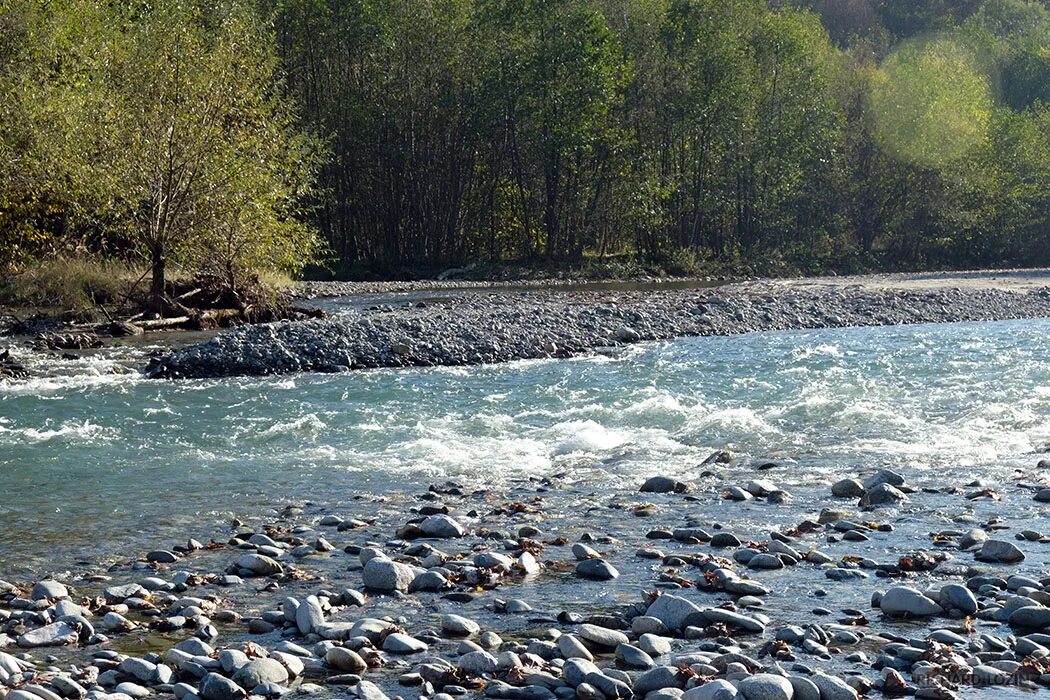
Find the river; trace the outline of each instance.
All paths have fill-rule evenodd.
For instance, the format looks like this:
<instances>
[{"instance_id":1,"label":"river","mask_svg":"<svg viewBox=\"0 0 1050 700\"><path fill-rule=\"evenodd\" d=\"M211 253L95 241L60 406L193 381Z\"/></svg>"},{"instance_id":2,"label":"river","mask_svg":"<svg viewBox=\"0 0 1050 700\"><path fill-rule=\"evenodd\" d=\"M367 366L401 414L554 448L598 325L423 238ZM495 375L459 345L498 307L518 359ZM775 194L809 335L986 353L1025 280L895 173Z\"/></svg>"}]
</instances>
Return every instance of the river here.
<instances>
[{"instance_id":1,"label":"river","mask_svg":"<svg viewBox=\"0 0 1050 700\"><path fill-rule=\"evenodd\" d=\"M777 476L788 487L824 486L834 478L877 467L905 468L940 479L1010 479L1016 469L1031 470L1050 438L1050 320L760 333L643 344L606 355L478 367L367 371L261 379L155 381L112 370L141 361L149 347L136 346L61 365L56 376L0 384L0 527L10 535L0 539L0 576L33 576L87 562L104 562L193 533L208 538L233 517L264 515L289 504L314 502L337 508L362 493L416 492L431 482L454 478L481 486L558 473L596 488L633 490L643 476L658 473L695 479L699 463L717 448L740 452L739 465L770 459L783 466Z\"/></svg>"}]
</instances>

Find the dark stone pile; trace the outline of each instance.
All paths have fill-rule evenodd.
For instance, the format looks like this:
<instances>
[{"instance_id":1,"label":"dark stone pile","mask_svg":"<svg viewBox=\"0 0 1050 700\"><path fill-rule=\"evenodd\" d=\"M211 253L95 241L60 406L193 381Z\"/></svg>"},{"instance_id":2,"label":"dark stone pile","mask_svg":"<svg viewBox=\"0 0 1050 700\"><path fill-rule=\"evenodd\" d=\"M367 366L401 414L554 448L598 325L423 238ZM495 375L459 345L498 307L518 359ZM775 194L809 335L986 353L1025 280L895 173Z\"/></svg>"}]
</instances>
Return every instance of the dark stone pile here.
<instances>
[{"instance_id":1,"label":"dark stone pile","mask_svg":"<svg viewBox=\"0 0 1050 700\"><path fill-rule=\"evenodd\" d=\"M481 364L548 357L566 357L603 347L686 336L725 335L757 331L1050 317L1050 288L1024 293L987 289L946 289L911 291L821 287L803 289L768 285L752 285L711 290L682 290L651 292L546 292L467 295L433 304L374 309L338 319L278 323L235 329L204 343L178 350L152 361L145 371L152 378L192 378L278 374L307 371L334 372L360 368Z\"/></svg>"}]
</instances>

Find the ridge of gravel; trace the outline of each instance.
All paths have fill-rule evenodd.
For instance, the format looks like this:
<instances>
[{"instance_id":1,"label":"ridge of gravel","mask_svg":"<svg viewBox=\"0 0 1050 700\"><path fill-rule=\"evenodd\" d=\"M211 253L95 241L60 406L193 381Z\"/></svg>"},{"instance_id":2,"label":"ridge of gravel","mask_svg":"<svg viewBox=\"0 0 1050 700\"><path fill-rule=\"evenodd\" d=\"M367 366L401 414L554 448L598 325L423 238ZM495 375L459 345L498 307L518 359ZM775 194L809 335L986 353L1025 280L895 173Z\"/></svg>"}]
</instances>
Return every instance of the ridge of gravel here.
<instances>
[{"instance_id":1,"label":"ridge of gravel","mask_svg":"<svg viewBox=\"0 0 1050 700\"><path fill-rule=\"evenodd\" d=\"M1024 291L974 285L938 288L886 289L863 286L789 285L775 282L758 282L712 289L617 292L557 292L477 293L400 307L380 306L328 319L258 325L225 332L208 341L154 358L144 370L147 377L168 379L283 374L308 371L335 372L362 368L483 364L525 359L572 356L606 347L689 336L726 335L759 331L997 320L1050 317L1050 287L1032 287Z\"/></svg>"}]
</instances>

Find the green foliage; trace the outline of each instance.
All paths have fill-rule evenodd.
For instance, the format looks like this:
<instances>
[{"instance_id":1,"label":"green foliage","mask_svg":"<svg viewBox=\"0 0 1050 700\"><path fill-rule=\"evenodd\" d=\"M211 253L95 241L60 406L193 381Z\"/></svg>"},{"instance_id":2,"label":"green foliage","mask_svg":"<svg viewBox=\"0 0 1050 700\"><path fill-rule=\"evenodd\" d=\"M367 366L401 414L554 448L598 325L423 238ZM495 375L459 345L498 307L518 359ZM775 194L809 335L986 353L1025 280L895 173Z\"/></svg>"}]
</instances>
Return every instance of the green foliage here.
<instances>
[{"instance_id":1,"label":"green foliage","mask_svg":"<svg viewBox=\"0 0 1050 700\"><path fill-rule=\"evenodd\" d=\"M989 81L979 70L970 52L958 42L944 39L935 41L909 42L893 53L884 63L872 90L872 106L876 132L882 146L901 161L936 167L949 165L980 145L987 136L993 104Z\"/></svg>"},{"instance_id":2,"label":"green foliage","mask_svg":"<svg viewBox=\"0 0 1050 700\"><path fill-rule=\"evenodd\" d=\"M306 221L302 205L311 195L319 145L298 128L297 114L283 92L274 40L265 22L249 4L234 2L219 4L181 0L164 3L29 0L21 3L18 18L4 20L16 25L15 42L5 47L0 86L6 117L0 130L2 236L15 239L19 250L31 250L49 236L61 236L63 244L133 252L152 265L154 297L163 297L167 264L206 273L220 273L232 286L247 269L272 268L296 272L311 258L317 241Z\"/></svg>"},{"instance_id":3,"label":"green foliage","mask_svg":"<svg viewBox=\"0 0 1050 700\"><path fill-rule=\"evenodd\" d=\"M323 251L333 269L407 275L470 263L516 260L543 267L616 265L632 254L642 269L735 269L772 272L1015 264L1050 261L1050 16L1045 3L1032 0L264 0L171 0L0 0L0 268L18 269L35 257L76 250L135 256L152 266L155 296L162 297L168 265L242 285L264 269L293 275Z\"/></svg>"}]
</instances>

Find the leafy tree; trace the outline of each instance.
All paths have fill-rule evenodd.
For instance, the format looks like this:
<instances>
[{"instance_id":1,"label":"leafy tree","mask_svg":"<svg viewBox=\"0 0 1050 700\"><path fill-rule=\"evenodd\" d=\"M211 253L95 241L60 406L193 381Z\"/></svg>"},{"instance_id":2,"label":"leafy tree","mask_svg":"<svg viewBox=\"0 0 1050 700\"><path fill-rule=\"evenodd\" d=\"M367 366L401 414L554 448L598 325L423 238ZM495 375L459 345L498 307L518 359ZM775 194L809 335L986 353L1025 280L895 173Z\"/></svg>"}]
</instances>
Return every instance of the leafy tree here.
<instances>
[{"instance_id":1,"label":"leafy tree","mask_svg":"<svg viewBox=\"0 0 1050 700\"><path fill-rule=\"evenodd\" d=\"M520 199L519 215L531 256L541 248L548 259L563 255L578 258L588 240L582 235L592 224L592 215L607 190L622 138L616 116L627 68L615 37L597 6L588 0L482 0L478 18L486 35L500 37L492 64L487 69L483 100L497 105L497 135L509 145L511 179Z\"/></svg>"},{"instance_id":2,"label":"leafy tree","mask_svg":"<svg viewBox=\"0 0 1050 700\"><path fill-rule=\"evenodd\" d=\"M203 4L180 0L156 5L129 5L111 19L126 28L111 38L104 82L110 89L110 109L100 137L109 156L99 163L99 177L105 177L110 193L109 214L122 225L125 234L152 270L151 295L156 311L163 312L168 261L201 267L219 264L233 284L237 267L271 267L296 271L308 260L315 244L312 236L296 217L296 203L311 189L314 149L295 124L293 110L280 94L276 60L267 29L247 8L232 4L213 12Z\"/></svg>"}]
</instances>

